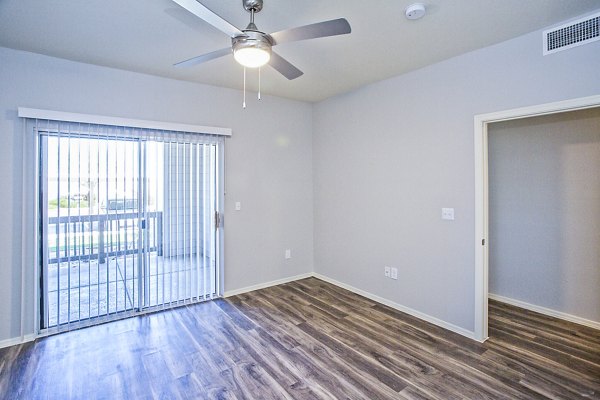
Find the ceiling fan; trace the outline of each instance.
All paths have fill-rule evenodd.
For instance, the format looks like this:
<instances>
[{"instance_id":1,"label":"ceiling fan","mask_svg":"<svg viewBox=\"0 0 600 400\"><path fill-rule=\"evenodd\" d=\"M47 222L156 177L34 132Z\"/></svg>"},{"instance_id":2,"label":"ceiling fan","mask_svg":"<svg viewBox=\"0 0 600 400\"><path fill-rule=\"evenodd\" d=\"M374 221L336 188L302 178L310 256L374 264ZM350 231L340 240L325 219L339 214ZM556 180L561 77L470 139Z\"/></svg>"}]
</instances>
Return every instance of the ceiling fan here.
<instances>
[{"instance_id":1,"label":"ceiling fan","mask_svg":"<svg viewBox=\"0 0 600 400\"><path fill-rule=\"evenodd\" d=\"M326 21L285 30L269 34L259 31L254 22L254 15L263 9L263 0L242 0L244 9L250 13L250 22L246 28L241 30L232 25L200 3L195 0L173 0L174 2L231 37L232 46L192 58L174 65L178 67L185 67L195 65L233 53L235 60L245 67L256 68L268 64L284 76L290 80L297 78L304 73L273 51L271 47L284 43L295 41L346 34L351 33L351 27L347 20L343 18Z\"/></svg>"}]
</instances>

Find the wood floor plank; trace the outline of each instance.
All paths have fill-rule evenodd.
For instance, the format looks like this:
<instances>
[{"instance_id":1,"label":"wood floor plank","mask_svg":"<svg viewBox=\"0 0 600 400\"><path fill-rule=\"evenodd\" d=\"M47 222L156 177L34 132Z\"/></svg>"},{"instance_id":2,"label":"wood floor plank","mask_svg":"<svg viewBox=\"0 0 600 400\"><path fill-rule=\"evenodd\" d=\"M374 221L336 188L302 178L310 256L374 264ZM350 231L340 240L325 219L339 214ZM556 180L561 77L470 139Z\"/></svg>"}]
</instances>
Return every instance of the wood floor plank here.
<instances>
[{"instance_id":1,"label":"wood floor plank","mask_svg":"<svg viewBox=\"0 0 600 400\"><path fill-rule=\"evenodd\" d=\"M483 392L479 391L478 393L471 393L472 397L476 395L481 398L501 398L502 394L497 392L495 393L484 393L485 389ZM337 324L342 324L342 320L334 318L327 318L327 314L323 313L321 317L326 319L322 325L329 323L334 326ZM362 325L347 326L343 327L347 331L360 332L361 326ZM334 331L330 332L331 336L335 337L339 340L344 335L344 331ZM461 380L460 377L452 376L449 370L445 378L447 381L454 379L455 383ZM470 384L463 381L461 386L463 392L467 392ZM360 347L361 343L350 342L348 346L355 347ZM449 393L442 393L442 398L451 398ZM381 338L385 333L383 332L379 332L374 335ZM319 294L313 291L312 295L316 296ZM368 337L363 337L363 341L368 340ZM477 392L477 389L470 389L474 392ZM458 395L457 399L460 398L464 395ZM512 398L519 397L514 394ZM311 292L310 290L306 290L307 292ZM415 379L414 375L412 378Z\"/></svg>"},{"instance_id":2,"label":"wood floor plank","mask_svg":"<svg viewBox=\"0 0 600 400\"><path fill-rule=\"evenodd\" d=\"M323 386L328 394L328 397L335 398L349 394L354 399L358 394L353 387L348 385L344 380L315 364L313 359L305 354L296 347L290 350L279 347L280 343L272 338L270 334L261 329L258 329L258 336L263 340L269 342L262 348L269 348L269 350L279 352L278 356L284 357L292 361L288 365L294 372L293 376L297 376L301 377L309 374L311 378L308 383L312 386L318 385ZM294 388L294 393L300 388L307 386L302 384L302 378L297 378L295 383L290 386ZM247 336L239 336L240 342L249 340ZM285 323L285 320L279 322ZM272 353L269 357L273 357Z\"/></svg>"},{"instance_id":3,"label":"wood floor plank","mask_svg":"<svg viewBox=\"0 0 600 400\"><path fill-rule=\"evenodd\" d=\"M308 278L227 298L146 315L40 339L31 343L0 349L0 399L307 399L405 399L423 400L502 399L600 399L600 331L494 301L489 304L490 339L482 344L318 279Z\"/></svg>"},{"instance_id":4,"label":"wood floor plank","mask_svg":"<svg viewBox=\"0 0 600 400\"><path fill-rule=\"evenodd\" d=\"M532 327L516 320L498 313L494 313L489 325L491 329L504 325L511 325L518 329L519 331L541 339L546 339L565 347L571 349L585 353L590 357L590 361L593 361L597 363L600 358L600 352L598 349L600 346L592 344L588 341L584 341L574 337L566 337L554 331L540 330L539 327Z\"/></svg>"},{"instance_id":5,"label":"wood floor plank","mask_svg":"<svg viewBox=\"0 0 600 400\"><path fill-rule=\"evenodd\" d=\"M489 305L490 314L495 314L501 312L511 316L510 317L536 328L540 328L547 332L551 332L561 334L565 337L573 339L579 339L600 345L600 331L586 326L555 318L544 315L533 311L520 308L496 301L490 300Z\"/></svg>"},{"instance_id":6,"label":"wood floor plank","mask_svg":"<svg viewBox=\"0 0 600 400\"><path fill-rule=\"evenodd\" d=\"M520 348L525 348L528 352L536 354L542 357L553 361L557 364L565 366L586 376L593 376L600 377L600 367L592 363L577 358L573 355L561 352L556 348L536 343L534 340L528 340L522 337L518 331L507 327L503 327L500 329L495 329L492 333L494 337L503 340L507 345Z\"/></svg>"},{"instance_id":7,"label":"wood floor plank","mask_svg":"<svg viewBox=\"0 0 600 400\"><path fill-rule=\"evenodd\" d=\"M355 371L354 374L349 372L344 363L328 354L322 346L315 345L311 340L312 338L309 334L302 335L301 330L294 334L299 340L299 346L295 347L296 351L304 355L306 360L317 359L320 361L321 365L313 363L311 367L314 371L323 370L323 364L328 368L325 370L333 370L342 375L342 380L346 381L350 380L352 385L358 386L371 398L381 398L383 395L390 399L391 392L389 393L383 388L377 389L377 384L359 371ZM281 325L289 324L283 316L284 319L278 320L277 323ZM270 345L275 348L280 344L273 340ZM267 334L266 332L262 331L263 336L270 337L271 331ZM271 298L274 305L280 305L275 299ZM329 313L319 310L323 313Z\"/></svg>"},{"instance_id":8,"label":"wood floor plank","mask_svg":"<svg viewBox=\"0 0 600 400\"><path fill-rule=\"evenodd\" d=\"M528 386L537 385L541 387L552 386L555 394L569 398L574 396L577 397L588 397L596 391L593 383L587 382L579 377L568 376L563 373L559 375L555 373L555 369L542 366L537 361L531 362L522 357L515 357L513 353L503 354L495 349L490 345L490 350L483 355L483 360L488 360L517 372L521 373L522 377L521 381L526 378L532 383Z\"/></svg>"},{"instance_id":9,"label":"wood floor plank","mask_svg":"<svg viewBox=\"0 0 600 400\"><path fill-rule=\"evenodd\" d=\"M384 336L391 330L382 328L366 318L348 317L348 325L342 326L340 330L334 330L330 332L337 337L342 337L346 336L349 341L353 338L343 333L360 329L360 334L364 336L353 345L360 346L368 340L370 336L375 337L381 342L388 351L392 351L391 362L401 360L405 362L418 362L420 375L424 377L424 381L429 381L437 375L443 375L446 381L451 380L455 383L449 386L453 389L457 388L460 396L469 393L470 397L487 398L503 398L505 391L514 398L520 398L519 392L511 392L510 383L506 386L508 376L502 376L496 384L502 391L489 388L491 379L484 374L479 375L469 374L477 365L477 356L469 357L469 353L461 349L457 349L433 338L431 344L421 343L417 340L411 339L409 335L402 331L388 339ZM376 348L377 343L369 343L369 348ZM486 372L495 373L492 369L486 367ZM450 393L446 393L444 397L449 399ZM443 358L443 362L438 361Z\"/></svg>"},{"instance_id":10,"label":"wood floor plank","mask_svg":"<svg viewBox=\"0 0 600 400\"><path fill-rule=\"evenodd\" d=\"M487 345L495 352L502 355L511 364L511 368L516 369L515 365L523 365L526 371L530 374L538 371L555 385L566 387L574 387L576 392L585 392L589 391L597 394L600 393L600 386L597 381L598 377L587 376L571 369L567 366L562 365L533 353L506 344L496 338L488 340ZM487 352L484 357L488 356Z\"/></svg>"}]
</instances>

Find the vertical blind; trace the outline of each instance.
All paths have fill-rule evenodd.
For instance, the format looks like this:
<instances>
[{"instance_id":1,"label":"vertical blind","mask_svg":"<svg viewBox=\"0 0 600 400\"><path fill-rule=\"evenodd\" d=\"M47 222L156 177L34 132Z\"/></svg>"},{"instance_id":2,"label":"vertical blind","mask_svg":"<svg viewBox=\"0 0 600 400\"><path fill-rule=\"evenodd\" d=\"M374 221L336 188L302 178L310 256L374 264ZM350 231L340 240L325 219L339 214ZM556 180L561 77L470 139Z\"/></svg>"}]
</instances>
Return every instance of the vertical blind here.
<instances>
[{"instance_id":1,"label":"vertical blind","mask_svg":"<svg viewBox=\"0 0 600 400\"><path fill-rule=\"evenodd\" d=\"M217 232L222 189L221 174L223 137L188 132L34 119L27 121L37 136L39 153L38 165L40 280L41 289L40 320L42 329L60 328L125 316L149 310L205 300L221 295L220 238Z\"/></svg>"}]
</instances>

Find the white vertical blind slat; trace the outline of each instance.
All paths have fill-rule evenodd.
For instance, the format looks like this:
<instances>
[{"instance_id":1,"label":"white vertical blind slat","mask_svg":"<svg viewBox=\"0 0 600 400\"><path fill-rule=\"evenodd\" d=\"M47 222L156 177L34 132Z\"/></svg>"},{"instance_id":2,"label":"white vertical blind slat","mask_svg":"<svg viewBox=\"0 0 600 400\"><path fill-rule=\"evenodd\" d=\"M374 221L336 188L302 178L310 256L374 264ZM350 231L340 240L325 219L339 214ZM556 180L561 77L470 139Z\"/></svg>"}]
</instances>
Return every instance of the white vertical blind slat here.
<instances>
[{"instance_id":1,"label":"white vertical blind slat","mask_svg":"<svg viewBox=\"0 0 600 400\"><path fill-rule=\"evenodd\" d=\"M181 287L180 272L181 266L179 262L180 240L179 242L180 234L180 195L180 162L179 158L180 148L180 142L176 140L175 145L175 180L176 184L175 193L175 252L176 280L176 302L179 302L180 298L180 285Z\"/></svg>"},{"instance_id":2,"label":"white vertical blind slat","mask_svg":"<svg viewBox=\"0 0 600 400\"><path fill-rule=\"evenodd\" d=\"M202 176L203 188L202 193L204 194L202 203L203 209L203 249L202 260L203 282L203 294L205 298L207 298L208 276L207 271L206 258L206 254L208 247L207 245L208 231L210 228L210 218L212 218L212 214L209 218L205 217L209 214L207 205L208 199L206 195L207 194L208 182L206 173L208 165L209 165L207 156L208 152L208 146L203 144L203 163L204 167L202 172Z\"/></svg>"},{"instance_id":3,"label":"white vertical blind slat","mask_svg":"<svg viewBox=\"0 0 600 400\"><path fill-rule=\"evenodd\" d=\"M77 298L78 302L78 320L82 320L81 311L81 268L82 270L81 259L82 241L84 238L79 228L81 225L81 142L80 137L81 127L79 123L76 145L77 143L77 191L78 195L77 200L78 205L77 210L78 217L75 226L75 243L76 249L75 254L79 254L77 261L78 266L77 270L78 274L78 282L77 284L78 294Z\"/></svg>"},{"instance_id":4,"label":"white vertical blind slat","mask_svg":"<svg viewBox=\"0 0 600 400\"><path fill-rule=\"evenodd\" d=\"M66 321L69 325L71 321L71 297L70 292L71 288L71 274L70 270L71 262L71 251L69 251L71 243L71 234L70 230L71 226L70 222L65 223L65 244L67 263L67 290L70 294L67 297L67 316ZM67 163L66 167L67 175L67 216L69 222L71 219L71 209L70 205L71 199L71 148L71 139L70 126L66 125L67 153Z\"/></svg>"},{"instance_id":5,"label":"white vertical blind slat","mask_svg":"<svg viewBox=\"0 0 600 400\"><path fill-rule=\"evenodd\" d=\"M215 225L214 229L211 229L211 266L210 270L211 274L211 296L214 297L216 293L216 287L215 282L216 274L215 272L216 256L215 248L216 244L216 234L218 227L218 221L215 217ZM216 146L211 145L211 152L210 177L211 183L210 187L211 199L211 210L214 215L216 208L216 179L214 179L214 175L216 172Z\"/></svg>"},{"instance_id":6,"label":"white vertical blind slat","mask_svg":"<svg viewBox=\"0 0 600 400\"><path fill-rule=\"evenodd\" d=\"M173 228L174 224L172 222L174 218L173 212L175 208L173 205L173 192L175 186L172 178L174 169L172 165L173 159L172 155L173 145L169 140L168 145L167 159L168 173L167 178L168 184L168 188L165 196L168 201L168 205L166 209L169 215L168 223L169 229L168 241L169 247L169 259L172 259L173 255ZM169 270L169 305L172 306L173 296L173 280L174 276L173 265L171 261L168 262Z\"/></svg>"},{"instance_id":7,"label":"white vertical blind slat","mask_svg":"<svg viewBox=\"0 0 600 400\"><path fill-rule=\"evenodd\" d=\"M91 221L92 209L91 209L93 190L92 192L91 177L91 165L92 161L91 148L92 148L91 141L88 140L87 143L87 183L88 213L88 222L89 230L92 231L92 219ZM90 235L88 242L87 240L88 245L87 250L89 258L88 261L88 306L88 318L92 317L91 308L92 301L91 286L91 257L93 250L93 235ZM85 124L87 128L89 134L89 125Z\"/></svg>"},{"instance_id":8,"label":"white vertical blind slat","mask_svg":"<svg viewBox=\"0 0 600 400\"><path fill-rule=\"evenodd\" d=\"M109 128L105 128L106 141L105 142L105 179L106 183L105 198L105 208L106 212L105 229L104 231L106 239L104 244L107 248L109 245L112 251L112 223L109 219L110 208L109 201L109 175L108 175L110 166L109 161L109 153L110 155L109 147L112 142L110 136ZM110 282L109 269L110 268L109 257L105 257L106 269L106 281L105 285L106 293L105 301L106 307L106 314L110 315L110 304L109 300L110 296L109 291Z\"/></svg>"},{"instance_id":9,"label":"white vertical blind slat","mask_svg":"<svg viewBox=\"0 0 600 400\"><path fill-rule=\"evenodd\" d=\"M186 176L188 159L186 148L188 143L182 142L182 170L181 168L182 176L182 219L181 224L183 229L182 236L182 265L184 269L183 276L184 281L183 284L183 293L182 297L186 302L189 298L188 287L190 277L189 279L188 275L189 269L187 263L187 258L186 256L188 252L187 248L188 238L188 231L187 222L189 210L189 206L187 193L188 187Z\"/></svg>"},{"instance_id":10,"label":"white vertical blind slat","mask_svg":"<svg viewBox=\"0 0 600 400\"><path fill-rule=\"evenodd\" d=\"M156 258L156 304L162 304L164 307L164 244L159 242L159 236L164 239L164 213L161 216L161 223L156 228L156 239L155 243L159 246L159 251L163 254L159 254ZM158 171L159 147L157 143L154 143L155 157L155 177L157 177L155 184L155 212L158 212L160 206L158 202L159 196L159 176ZM161 276L159 268L160 263L162 266L162 296L159 302L159 277ZM161 261L159 264L159 255ZM158 219L156 221L158 224ZM164 166L163 171L164 173Z\"/></svg>"},{"instance_id":11,"label":"white vertical blind slat","mask_svg":"<svg viewBox=\"0 0 600 400\"><path fill-rule=\"evenodd\" d=\"M61 174L61 136L60 125L59 123L58 136L58 146L57 169L57 205L58 203L57 211L57 215L59 223L57 223L56 228L56 244L58 265L57 266L57 288L56 293L57 299L56 320L59 325L62 322L58 310L60 310L60 290L61 276L60 272L62 264L61 261L62 257L60 243L61 245L60 236L60 216L61 218L60 206L61 192L60 194L61 182L60 178Z\"/></svg>"},{"instance_id":12,"label":"white vertical blind slat","mask_svg":"<svg viewBox=\"0 0 600 400\"><path fill-rule=\"evenodd\" d=\"M188 289L188 299L193 302L194 296L194 290L193 286L194 280L194 273L193 262L194 258L193 235L193 213L194 211L192 194L194 189L193 186L192 176L193 160L191 151L192 145L191 143L186 143L186 152L189 164L186 167L186 178L188 190L186 194L188 206L187 229L188 234L186 247L188 248L188 255L187 268L189 272Z\"/></svg>"}]
</instances>

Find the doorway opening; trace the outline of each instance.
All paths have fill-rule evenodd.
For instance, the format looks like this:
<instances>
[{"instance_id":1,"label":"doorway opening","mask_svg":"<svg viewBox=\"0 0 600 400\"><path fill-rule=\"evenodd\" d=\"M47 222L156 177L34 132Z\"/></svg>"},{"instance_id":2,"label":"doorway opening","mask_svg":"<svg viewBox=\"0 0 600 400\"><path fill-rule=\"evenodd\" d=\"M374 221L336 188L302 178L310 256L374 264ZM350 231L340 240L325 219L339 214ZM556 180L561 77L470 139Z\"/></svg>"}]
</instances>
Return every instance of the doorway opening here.
<instances>
[{"instance_id":1,"label":"doorway opening","mask_svg":"<svg viewBox=\"0 0 600 400\"><path fill-rule=\"evenodd\" d=\"M488 125L492 123L524 118L554 114L570 111L581 110L600 106L600 95L583 98L494 113L475 116L475 134L474 138L475 148L475 282L475 338L480 341L485 341L488 337L488 313L489 255L489 213L488 168Z\"/></svg>"}]
</instances>

